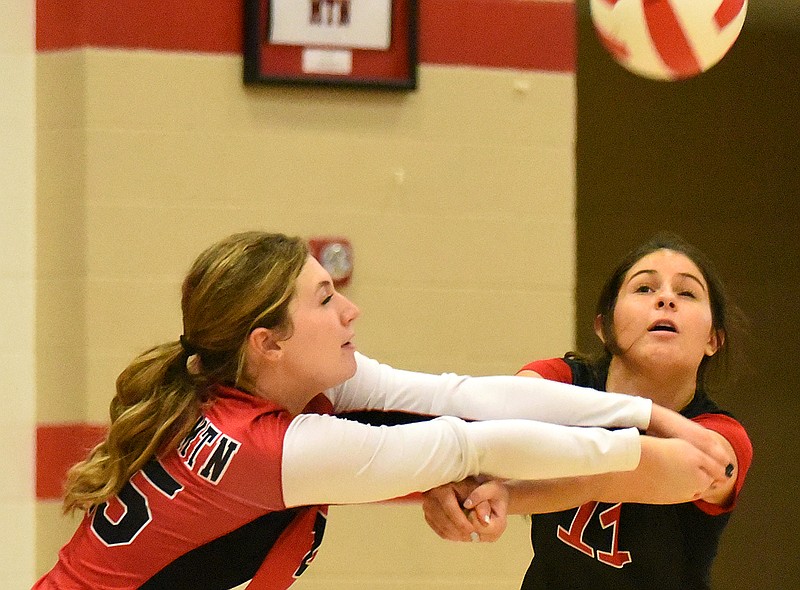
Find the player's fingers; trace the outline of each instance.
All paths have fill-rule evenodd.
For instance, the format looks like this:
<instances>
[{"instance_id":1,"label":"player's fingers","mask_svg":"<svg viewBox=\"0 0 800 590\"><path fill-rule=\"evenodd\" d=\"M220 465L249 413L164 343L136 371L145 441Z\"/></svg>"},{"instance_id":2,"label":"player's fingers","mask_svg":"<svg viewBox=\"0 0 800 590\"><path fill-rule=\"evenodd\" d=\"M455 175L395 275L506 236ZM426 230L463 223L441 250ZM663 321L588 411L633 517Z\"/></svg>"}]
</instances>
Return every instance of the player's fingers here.
<instances>
[{"instance_id":1,"label":"player's fingers","mask_svg":"<svg viewBox=\"0 0 800 590\"><path fill-rule=\"evenodd\" d=\"M483 501L474 506L473 511L478 522L485 526L486 525L490 524L491 520L492 507L489 501Z\"/></svg>"},{"instance_id":2,"label":"player's fingers","mask_svg":"<svg viewBox=\"0 0 800 590\"><path fill-rule=\"evenodd\" d=\"M727 451L718 438L710 431L698 425L699 427L696 437L690 441L699 449L708 456L713 465L709 470L714 475L716 479L724 475L727 467L730 463L730 458Z\"/></svg>"},{"instance_id":3,"label":"player's fingers","mask_svg":"<svg viewBox=\"0 0 800 590\"><path fill-rule=\"evenodd\" d=\"M733 465L729 463L722 464L715 458L703 453L703 461L701 467L703 470L714 483L722 485L731 477L733 469ZM727 456L724 461L728 461Z\"/></svg>"},{"instance_id":4,"label":"player's fingers","mask_svg":"<svg viewBox=\"0 0 800 590\"><path fill-rule=\"evenodd\" d=\"M505 516L493 515L488 523L478 517L477 512L474 510L470 512L470 519L479 535L480 542L493 542L499 539L505 531L507 523Z\"/></svg>"},{"instance_id":5,"label":"player's fingers","mask_svg":"<svg viewBox=\"0 0 800 590\"><path fill-rule=\"evenodd\" d=\"M467 528L465 529L453 524L449 519L444 519L439 515L430 516L426 512L425 517L426 521L432 530L441 538L447 540L464 542L470 540L470 534L474 531L474 527L467 522ZM462 512L462 518L466 519Z\"/></svg>"},{"instance_id":6,"label":"player's fingers","mask_svg":"<svg viewBox=\"0 0 800 590\"><path fill-rule=\"evenodd\" d=\"M508 498L508 490L502 482L496 481L489 481L476 488L468 497L463 505L467 508L471 508L488 504L491 517L495 514L500 514L504 515L507 508Z\"/></svg>"},{"instance_id":7,"label":"player's fingers","mask_svg":"<svg viewBox=\"0 0 800 590\"><path fill-rule=\"evenodd\" d=\"M497 496L497 489L492 483L487 483L476 488L466 499L463 504L466 509L473 509L482 504L490 504Z\"/></svg>"},{"instance_id":8,"label":"player's fingers","mask_svg":"<svg viewBox=\"0 0 800 590\"><path fill-rule=\"evenodd\" d=\"M452 540L469 540L469 534L475 530L465 515L459 503L454 490L448 487L443 487L424 493L423 498L423 510L426 521L429 525L440 537Z\"/></svg>"},{"instance_id":9,"label":"player's fingers","mask_svg":"<svg viewBox=\"0 0 800 590\"><path fill-rule=\"evenodd\" d=\"M430 528L442 539L452 541L465 541L470 539L451 528L441 526L440 523L435 520L429 519L426 515L426 521Z\"/></svg>"}]
</instances>

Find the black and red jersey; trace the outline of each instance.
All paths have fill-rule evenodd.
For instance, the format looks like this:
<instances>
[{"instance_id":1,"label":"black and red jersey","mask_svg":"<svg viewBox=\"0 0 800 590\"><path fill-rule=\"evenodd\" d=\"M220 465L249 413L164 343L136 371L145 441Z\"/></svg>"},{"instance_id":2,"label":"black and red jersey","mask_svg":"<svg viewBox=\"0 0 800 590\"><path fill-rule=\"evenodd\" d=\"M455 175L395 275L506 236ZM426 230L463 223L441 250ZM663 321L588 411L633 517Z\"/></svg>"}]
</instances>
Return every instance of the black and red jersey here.
<instances>
[{"instance_id":1,"label":"black and red jersey","mask_svg":"<svg viewBox=\"0 0 800 590\"><path fill-rule=\"evenodd\" d=\"M522 584L522 590L698 590L708 589L711 568L721 536L735 504L735 499L725 508L700 501L674 505L617 504L590 502L576 508L554 513L532 515L531 534L534 556ZM728 413L722 410L702 391L697 391L692 402L680 413L723 435L733 446L739 465L735 492L738 497L752 459L752 447L744 427ZM521 369L534 371L545 378L603 390L606 378L595 376L585 363L573 358L534 361Z\"/></svg>"}]
</instances>

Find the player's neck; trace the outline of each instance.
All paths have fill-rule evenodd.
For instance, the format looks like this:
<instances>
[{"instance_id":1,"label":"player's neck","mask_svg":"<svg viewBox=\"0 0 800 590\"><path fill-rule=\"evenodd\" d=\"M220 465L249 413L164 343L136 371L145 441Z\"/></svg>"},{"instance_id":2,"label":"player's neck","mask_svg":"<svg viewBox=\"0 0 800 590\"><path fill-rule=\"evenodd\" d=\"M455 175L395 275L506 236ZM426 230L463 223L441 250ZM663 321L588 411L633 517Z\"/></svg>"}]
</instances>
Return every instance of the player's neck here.
<instances>
[{"instance_id":1,"label":"player's neck","mask_svg":"<svg viewBox=\"0 0 800 590\"><path fill-rule=\"evenodd\" d=\"M630 367L614 358L609 368L605 389L609 391L646 397L663 406L674 410L679 411L688 405L693 398L696 388L696 374L676 371L669 373L662 370L656 371L643 371L639 369Z\"/></svg>"}]
</instances>

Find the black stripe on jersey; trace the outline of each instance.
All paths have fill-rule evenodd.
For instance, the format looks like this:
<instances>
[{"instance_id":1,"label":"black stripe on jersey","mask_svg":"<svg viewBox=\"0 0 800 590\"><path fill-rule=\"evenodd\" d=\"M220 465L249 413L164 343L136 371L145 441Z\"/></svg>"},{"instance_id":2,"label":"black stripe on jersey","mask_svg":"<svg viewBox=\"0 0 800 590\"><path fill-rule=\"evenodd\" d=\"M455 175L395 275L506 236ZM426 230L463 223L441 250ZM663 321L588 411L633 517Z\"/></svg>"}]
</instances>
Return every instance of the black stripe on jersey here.
<instances>
[{"instance_id":1,"label":"black stripe on jersey","mask_svg":"<svg viewBox=\"0 0 800 590\"><path fill-rule=\"evenodd\" d=\"M193 550L177 559L160 571L141 587L142 590L227 590L248 581L254 576L278 538L303 508L293 508L264 515L223 536Z\"/></svg>"},{"instance_id":2,"label":"black stripe on jersey","mask_svg":"<svg viewBox=\"0 0 800 590\"><path fill-rule=\"evenodd\" d=\"M336 414L337 417L354 421L374 426L392 426L427 421L436 417L434 416L424 415L401 411L362 410L364 411L350 411Z\"/></svg>"}]
</instances>

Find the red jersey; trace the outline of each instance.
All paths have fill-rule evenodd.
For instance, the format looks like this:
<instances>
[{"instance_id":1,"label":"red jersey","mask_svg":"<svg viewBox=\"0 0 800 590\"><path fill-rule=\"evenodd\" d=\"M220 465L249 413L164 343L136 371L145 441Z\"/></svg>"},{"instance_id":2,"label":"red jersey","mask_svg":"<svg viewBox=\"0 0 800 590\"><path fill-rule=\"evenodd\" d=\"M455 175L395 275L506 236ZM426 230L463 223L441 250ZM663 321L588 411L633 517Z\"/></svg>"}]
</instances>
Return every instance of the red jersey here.
<instances>
[{"instance_id":1,"label":"red jersey","mask_svg":"<svg viewBox=\"0 0 800 590\"><path fill-rule=\"evenodd\" d=\"M179 447L150 462L124 486L118 497L99 506L85 516L72 540L60 551L59 560L52 572L37 583L34 589L109 588L231 588L256 576L250 588L269 590L286 589L312 559L324 532L325 508L312 506L286 510L282 495L280 470L284 436L293 417L271 402L222 386L216 401L198 421ZM309 405L308 411L330 412L331 403L321 394ZM257 576L261 564L270 575Z\"/></svg>"}]
</instances>

